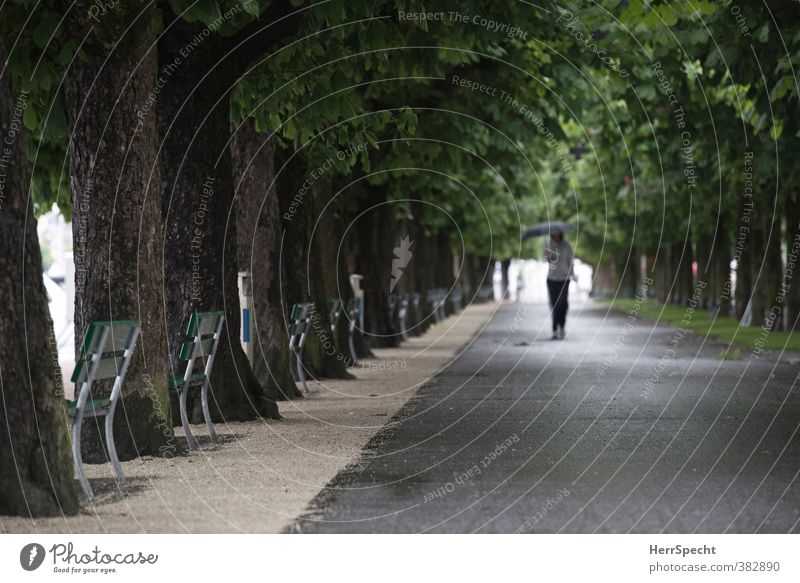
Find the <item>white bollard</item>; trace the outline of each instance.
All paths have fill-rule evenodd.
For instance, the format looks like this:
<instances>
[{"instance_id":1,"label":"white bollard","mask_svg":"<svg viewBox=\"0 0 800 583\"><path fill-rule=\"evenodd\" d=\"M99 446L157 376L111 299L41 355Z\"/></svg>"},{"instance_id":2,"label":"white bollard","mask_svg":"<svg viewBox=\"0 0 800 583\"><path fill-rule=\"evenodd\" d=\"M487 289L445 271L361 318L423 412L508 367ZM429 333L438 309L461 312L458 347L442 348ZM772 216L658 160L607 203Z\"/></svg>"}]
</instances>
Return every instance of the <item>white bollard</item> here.
<instances>
[{"instance_id":1,"label":"white bollard","mask_svg":"<svg viewBox=\"0 0 800 583\"><path fill-rule=\"evenodd\" d=\"M238 280L239 296L241 312L241 341L242 347L250 363L252 364L254 354L252 336L253 338L252 322L253 324L252 305L252 277L250 271L240 271L238 274Z\"/></svg>"},{"instance_id":2,"label":"white bollard","mask_svg":"<svg viewBox=\"0 0 800 583\"><path fill-rule=\"evenodd\" d=\"M359 328L364 331L364 291L361 287L361 283L363 279L363 275L355 274L350 274L350 280L351 286L353 290L354 296L358 301L359 311Z\"/></svg>"}]
</instances>

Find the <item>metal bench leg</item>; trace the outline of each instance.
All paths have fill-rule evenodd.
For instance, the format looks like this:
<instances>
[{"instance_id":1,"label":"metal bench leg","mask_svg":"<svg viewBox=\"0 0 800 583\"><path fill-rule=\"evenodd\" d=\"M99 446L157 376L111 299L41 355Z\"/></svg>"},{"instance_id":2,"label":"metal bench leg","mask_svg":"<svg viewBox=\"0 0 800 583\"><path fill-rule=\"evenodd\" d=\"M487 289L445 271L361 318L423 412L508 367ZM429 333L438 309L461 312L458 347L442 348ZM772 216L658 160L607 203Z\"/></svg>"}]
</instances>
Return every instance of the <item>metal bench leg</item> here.
<instances>
[{"instance_id":1,"label":"metal bench leg","mask_svg":"<svg viewBox=\"0 0 800 583\"><path fill-rule=\"evenodd\" d=\"M92 489L86 476L83 467L81 445L82 411L78 410L73 421L72 434L72 448L74 461L77 475L82 489L87 499L90 501L94 498Z\"/></svg>"},{"instance_id":2,"label":"metal bench leg","mask_svg":"<svg viewBox=\"0 0 800 583\"><path fill-rule=\"evenodd\" d=\"M310 393L307 385L306 378L302 361L303 347L302 342L297 353L296 351L296 357L297 371L299 379L302 382L305 395Z\"/></svg>"},{"instance_id":3,"label":"metal bench leg","mask_svg":"<svg viewBox=\"0 0 800 583\"><path fill-rule=\"evenodd\" d=\"M356 342L354 338L354 332L352 328L347 336L347 344L350 345L350 357L353 361L351 365L352 366L358 365L358 358L356 355Z\"/></svg>"},{"instance_id":4,"label":"metal bench leg","mask_svg":"<svg viewBox=\"0 0 800 583\"><path fill-rule=\"evenodd\" d=\"M216 442L217 438L209 410L208 399L208 390L209 380L206 376L201 391L201 397L202 409L211 440Z\"/></svg>"},{"instance_id":5,"label":"metal bench leg","mask_svg":"<svg viewBox=\"0 0 800 583\"><path fill-rule=\"evenodd\" d=\"M121 488L125 483L125 479L115 446L115 442L113 432L113 426L114 414L117 401L113 400L109 409L106 415L105 424L105 431L106 441L111 461L116 477L118 485Z\"/></svg>"},{"instance_id":6,"label":"metal bench leg","mask_svg":"<svg viewBox=\"0 0 800 583\"><path fill-rule=\"evenodd\" d=\"M198 447L197 442L192 433L189 425L186 407L186 402L188 390L188 383L185 383L181 391L179 399L180 416L181 418L182 426L186 435L188 445L190 448L194 448Z\"/></svg>"}]
</instances>

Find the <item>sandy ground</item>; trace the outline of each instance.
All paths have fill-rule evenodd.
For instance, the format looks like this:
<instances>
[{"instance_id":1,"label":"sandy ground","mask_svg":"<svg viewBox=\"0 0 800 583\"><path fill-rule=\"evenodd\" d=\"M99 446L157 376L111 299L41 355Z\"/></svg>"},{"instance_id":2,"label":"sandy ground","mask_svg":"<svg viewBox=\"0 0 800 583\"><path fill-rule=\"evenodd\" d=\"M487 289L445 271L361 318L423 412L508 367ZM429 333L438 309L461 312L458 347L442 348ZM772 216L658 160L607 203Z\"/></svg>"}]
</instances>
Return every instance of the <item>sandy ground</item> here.
<instances>
[{"instance_id":1,"label":"sandy ground","mask_svg":"<svg viewBox=\"0 0 800 583\"><path fill-rule=\"evenodd\" d=\"M338 472L357 459L362 448L428 380L442 370L490 319L498 304L473 305L398 348L376 350L377 359L366 360L351 371L357 380L310 382L311 397L279 404L285 420L240 422L216 425L221 441L215 445L201 439L207 433L202 425L192 426L204 449L172 460L148 457L123 463L128 484L123 497L116 492L110 463L86 467L97 496L94 504L86 506L78 516L35 519L0 516L0 532L71 533L278 532L291 523Z\"/></svg>"}]
</instances>

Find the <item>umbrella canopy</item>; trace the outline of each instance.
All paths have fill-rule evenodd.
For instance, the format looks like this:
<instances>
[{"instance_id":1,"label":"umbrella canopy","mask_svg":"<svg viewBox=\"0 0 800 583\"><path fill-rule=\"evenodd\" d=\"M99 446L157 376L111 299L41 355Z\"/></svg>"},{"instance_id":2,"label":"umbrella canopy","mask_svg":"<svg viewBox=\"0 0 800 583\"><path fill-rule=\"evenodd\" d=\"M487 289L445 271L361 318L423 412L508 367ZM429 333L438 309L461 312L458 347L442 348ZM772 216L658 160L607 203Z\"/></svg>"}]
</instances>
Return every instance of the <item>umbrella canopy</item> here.
<instances>
[{"instance_id":1,"label":"umbrella canopy","mask_svg":"<svg viewBox=\"0 0 800 583\"><path fill-rule=\"evenodd\" d=\"M571 224L563 222L543 222L529 228L522 234L522 240L525 240L534 237L549 235L557 233L563 233L573 228Z\"/></svg>"}]
</instances>

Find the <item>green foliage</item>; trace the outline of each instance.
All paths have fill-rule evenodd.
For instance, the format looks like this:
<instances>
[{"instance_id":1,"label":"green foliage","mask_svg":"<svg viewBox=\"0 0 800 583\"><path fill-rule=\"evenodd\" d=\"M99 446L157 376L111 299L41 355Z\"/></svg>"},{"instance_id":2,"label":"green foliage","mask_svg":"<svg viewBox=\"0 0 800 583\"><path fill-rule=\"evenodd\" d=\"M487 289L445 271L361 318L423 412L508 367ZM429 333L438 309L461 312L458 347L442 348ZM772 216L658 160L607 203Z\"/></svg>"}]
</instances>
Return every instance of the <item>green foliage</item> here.
<instances>
[{"instance_id":1,"label":"green foliage","mask_svg":"<svg viewBox=\"0 0 800 583\"><path fill-rule=\"evenodd\" d=\"M433 5L416 0L355 0L312 3L292 0L303 13L300 30L258 60L232 90L231 121L254 117L256 128L296 155L303 168L317 167L353 145L366 144L358 153L337 161L328 177L336 185L365 177L341 205L343 214L359 206L365 196L430 202L422 219L429 231L447 230L455 247L463 241L468 251L484 253L490 248L497 258L534 254L536 242L520 245L519 234L529 224L549 219L574 221L578 256L599 264L634 247L645 252L706 232L719 214L732 218L740 196L741 179L729 170L740 167L744 141L751 150L795 152L800 132L795 64L800 58L797 5L787 0L770 4L693 1L689 7L664 0L607 0L601 3L468 1ZM0 32L15 43L9 62L16 92L29 95L23 120L28 132L35 198L46 209L54 202L69 212L63 161L69 130L58 85L78 46L59 27L61 15L55 4L16 0L0 9ZM231 36L262 15L276 0L168 0L159 4L190 22L203 23L216 35ZM798 189L796 164L777 164L767 155L756 157L754 183L763 188L779 180L788 198ZM399 14L435 11L461 16L433 20L400 18ZM474 15L525 33L512 35L473 22ZM400 217L408 217L409 206L398 205Z\"/></svg>"}]
</instances>

